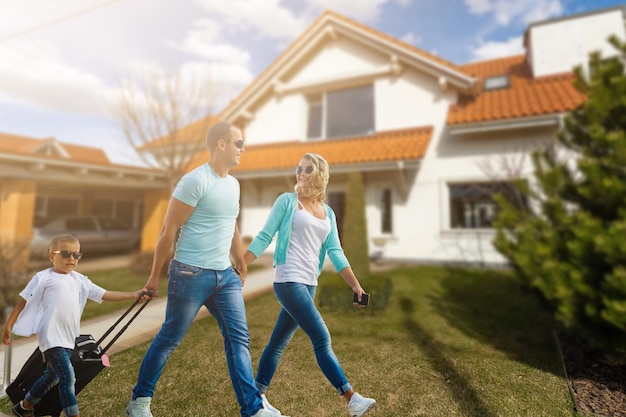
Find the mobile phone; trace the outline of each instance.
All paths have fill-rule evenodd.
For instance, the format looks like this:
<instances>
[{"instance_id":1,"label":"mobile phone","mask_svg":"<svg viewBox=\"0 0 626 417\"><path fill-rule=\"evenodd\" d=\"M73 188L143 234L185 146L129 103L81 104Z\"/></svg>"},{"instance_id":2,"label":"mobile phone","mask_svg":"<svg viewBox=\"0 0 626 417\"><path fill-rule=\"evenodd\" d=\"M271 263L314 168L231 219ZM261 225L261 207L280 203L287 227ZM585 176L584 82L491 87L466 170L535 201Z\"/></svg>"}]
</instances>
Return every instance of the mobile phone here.
<instances>
[{"instance_id":1,"label":"mobile phone","mask_svg":"<svg viewBox=\"0 0 626 417\"><path fill-rule=\"evenodd\" d=\"M363 293L361 297L361 301L359 302L357 293L353 293L353 303L358 303L363 306L367 306L369 303L370 294L368 293Z\"/></svg>"}]
</instances>

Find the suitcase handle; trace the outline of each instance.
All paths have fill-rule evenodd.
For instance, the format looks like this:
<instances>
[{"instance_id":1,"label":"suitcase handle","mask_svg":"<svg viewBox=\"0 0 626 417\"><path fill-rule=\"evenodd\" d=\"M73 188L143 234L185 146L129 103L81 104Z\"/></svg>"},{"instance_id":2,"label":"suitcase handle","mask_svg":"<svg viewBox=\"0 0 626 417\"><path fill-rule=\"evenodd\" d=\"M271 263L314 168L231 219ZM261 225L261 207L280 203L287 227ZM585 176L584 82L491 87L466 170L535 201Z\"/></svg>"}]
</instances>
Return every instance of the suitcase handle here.
<instances>
[{"instance_id":1,"label":"suitcase handle","mask_svg":"<svg viewBox=\"0 0 626 417\"><path fill-rule=\"evenodd\" d=\"M100 345L111 333L124 319L139 303L141 298L146 295L152 296L152 289L141 294L138 298L125 312L98 340L95 345L95 348L88 352L86 356L92 354ZM134 314L106 346L105 348L100 351L99 356L102 356L119 338L127 329L129 326L141 312L148 304L153 298L149 298Z\"/></svg>"}]
</instances>

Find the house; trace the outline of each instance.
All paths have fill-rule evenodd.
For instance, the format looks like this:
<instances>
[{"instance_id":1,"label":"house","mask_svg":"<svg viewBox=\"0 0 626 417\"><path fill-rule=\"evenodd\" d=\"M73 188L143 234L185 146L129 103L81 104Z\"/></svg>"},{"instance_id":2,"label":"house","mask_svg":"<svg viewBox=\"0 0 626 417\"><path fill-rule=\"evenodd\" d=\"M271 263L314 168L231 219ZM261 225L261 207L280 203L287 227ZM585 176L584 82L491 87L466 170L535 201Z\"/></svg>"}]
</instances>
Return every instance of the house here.
<instances>
[{"instance_id":1,"label":"house","mask_svg":"<svg viewBox=\"0 0 626 417\"><path fill-rule=\"evenodd\" d=\"M511 191L511 178L532 179L532 167L527 154L535 148L552 143L566 113L584 101L584 96L573 87L573 67L581 64L585 72L589 53L599 50L604 58L617 54L606 40L613 34L625 40L624 9L620 7L530 24L524 35L525 54L460 65L442 59L333 12L325 12L219 115L243 128L247 146L239 166L230 171L242 184L240 227L242 236L252 238L261 228L277 195L294 189L294 168L305 151L319 153L329 161L331 172L327 200L342 222L348 172L356 170L363 172L370 254L384 259L417 262L457 262L486 264L506 262L491 244L495 232L490 224L497 210L492 194ZM207 161L204 154L196 162Z\"/></svg>"},{"instance_id":2,"label":"house","mask_svg":"<svg viewBox=\"0 0 626 417\"><path fill-rule=\"evenodd\" d=\"M141 227L151 221L152 215L143 206L156 207L149 203L154 200L161 200L168 189L166 181L160 172L152 169L111 163L102 149L59 142L55 137L43 139L0 133L0 241L3 245L9 242L27 242L31 239L33 227L44 220L63 215L89 214L116 217L128 226Z\"/></svg>"},{"instance_id":3,"label":"house","mask_svg":"<svg viewBox=\"0 0 626 417\"><path fill-rule=\"evenodd\" d=\"M319 153L329 161L331 172L327 200L342 224L349 171L363 172L370 255L382 259L413 262L500 264L506 261L494 248L492 221L497 209L491 195L512 191L511 178L533 179L528 152L552 143L566 113L582 103L585 97L572 86L574 66L581 65L585 73L589 52L599 51L604 58L617 54L606 40L611 34L625 40L624 8L618 7L530 24L524 34L525 54L457 65L336 13L327 10L219 114L206 120L227 120L243 129L247 147L239 165L230 172L241 182L240 234L251 240L261 228L277 195L294 189L296 165L305 152ZM155 171L112 165L99 156L52 139L32 142L23 149L16 145L4 146L7 135L0 138L0 232L13 236L29 230L36 213L47 216L50 206L82 212L133 202L133 219L143 224L142 250L154 250L169 197L167 182ZM191 141L205 140L195 123L185 128ZM156 142L144 150L159 157L160 145ZM199 153L192 167L208 160L206 152Z\"/></svg>"}]
</instances>

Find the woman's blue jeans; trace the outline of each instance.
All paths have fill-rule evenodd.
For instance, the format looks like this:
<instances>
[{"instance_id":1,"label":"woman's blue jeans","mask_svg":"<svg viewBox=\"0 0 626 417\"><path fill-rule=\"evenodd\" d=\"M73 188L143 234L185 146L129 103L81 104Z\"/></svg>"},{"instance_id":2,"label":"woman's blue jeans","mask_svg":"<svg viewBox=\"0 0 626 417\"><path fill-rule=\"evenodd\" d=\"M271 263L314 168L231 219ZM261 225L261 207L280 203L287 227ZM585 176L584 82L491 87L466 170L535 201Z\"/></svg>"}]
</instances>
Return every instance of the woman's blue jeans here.
<instances>
[{"instance_id":1,"label":"woman's blue jeans","mask_svg":"<svg viewBox=\"0 0 626 417\"><path fill-rule=\"evenodd\" d=\"M66 416L75 416L79 415L79 409L77 403L75 392L75 376L74 369L70 361L72 349L58 347L49 349L44 352L45 359L47 364L45 372L33 385L29 391L25 396L26 400L34 404L38 403L45 394L52 389L58 382L58 389L61 405Z\"/></svg>"},{"instance_id":2,"label":"woman's blue jeans","mask_svg":"<svg viewBox=\"0 0 626 417\"><path fill-rule=\"evenodd\" d=\"M204 269L171 260L169 267L168 295L165 320L161 329L151 344L144 358L139 372L138 381L133 391L132 398L145 397L153 397L155 387L170 355L181 342L201 307L205 306L216 319L224 339L224 346L230 378L239 404L242 417L252 416L263 407L259 390L255 387L249 347L250 341L241 281L232 268L221 271ZM202 349L198 347L198 355L202 355Z\"/></svg>"},{"instance_id":3,"label":"woman's blue jeans","mask_svg":"<svg viewBox=\"0 0 626 417\"><path fill-rule=\"evenodd\" d=\"M301 327L311 340L318 365L328 380L337 390L341 394L352 389L346 378L332 347L330 334L326 325L314 302L315 294L317 287L298 283L274 283L274 293L282 307L270 340L261 357L256 379L256 386L263 393L267 390L274 375L284 351L298 328Z\"/></svg>"}]
</instances>

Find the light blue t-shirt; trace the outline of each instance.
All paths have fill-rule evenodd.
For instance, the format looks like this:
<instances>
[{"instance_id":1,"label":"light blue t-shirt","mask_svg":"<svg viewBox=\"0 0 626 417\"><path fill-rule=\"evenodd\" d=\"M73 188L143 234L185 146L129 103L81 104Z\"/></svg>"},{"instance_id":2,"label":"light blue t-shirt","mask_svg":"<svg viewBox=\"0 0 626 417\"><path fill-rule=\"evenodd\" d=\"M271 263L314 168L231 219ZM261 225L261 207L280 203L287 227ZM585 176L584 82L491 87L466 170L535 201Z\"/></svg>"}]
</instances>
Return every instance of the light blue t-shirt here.
<instances>
[{"instance_id":1,"label":"light blue t-shirt","mask_svg":"<svg viewBox=\"0 0 626 417\"><path fill-rule=\"evenodd\" d=\"M229 255L234 232L235 224L239 211L240 188L237 180L229 175L225 178L219 177L207 163L186 174L178 183L173 193L173 197L186 204L195 207L187 221L183 225L176 246L175 259L180 262L207 269L220 270L226 270L231 264Z\"/></svg>"}]
</instances>

